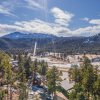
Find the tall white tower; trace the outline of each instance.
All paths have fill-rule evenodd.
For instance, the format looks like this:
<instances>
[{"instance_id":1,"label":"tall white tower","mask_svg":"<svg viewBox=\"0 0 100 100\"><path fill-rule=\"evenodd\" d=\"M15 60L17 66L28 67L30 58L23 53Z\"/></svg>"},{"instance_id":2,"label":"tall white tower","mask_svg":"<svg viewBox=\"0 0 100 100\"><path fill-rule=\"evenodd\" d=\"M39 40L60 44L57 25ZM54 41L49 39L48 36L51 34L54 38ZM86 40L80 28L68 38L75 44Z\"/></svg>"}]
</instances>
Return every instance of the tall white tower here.
<instances>
[{"instance_id":1,"label":"tall white tower","mask_svg":"<svg viewBox=\"0 0 100 100\"><path fill-rule=\"evenodd\" d=\"M36 52L37 46L37 42L35 42L34 51L33 56L36 56Z\"/></svg>"}]
</instances>

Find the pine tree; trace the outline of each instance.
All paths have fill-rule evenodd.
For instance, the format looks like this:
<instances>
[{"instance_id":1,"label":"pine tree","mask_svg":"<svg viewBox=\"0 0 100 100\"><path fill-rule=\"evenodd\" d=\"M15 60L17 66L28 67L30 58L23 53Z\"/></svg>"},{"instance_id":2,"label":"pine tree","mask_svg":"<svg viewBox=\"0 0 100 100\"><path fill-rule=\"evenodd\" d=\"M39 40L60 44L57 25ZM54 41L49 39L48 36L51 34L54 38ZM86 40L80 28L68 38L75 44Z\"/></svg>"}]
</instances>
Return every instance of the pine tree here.
<instances>
[{"instance_id":1,"label":"pine tree","mask_svg":"<svg viewBox=\"0 0 100 100\"><path fill-rule=\"evenodd\" d=\"M79 100L91 100L91 98L94 98L94 100L98 100L100 99L96 99L100 97L99 94L100 96L100 87L99 89L100 85L100 81L98 69L97 67L93 66L88 58L84 56L83 58L84 60L82 64L81 63L80 67L77 66L76 68L75 66L70 69L69 72L69 77L72 79L70 80L75 82L74 88L73 86L73 90L74 91L70 92L71 98L75 99L76 97L76 100L78 99ZM75 93L76 93L76 96L72 94ZM85 99L80 99L81 97Z\"/></svg>"},{"instance_id":2,"label":"pine tree","mask_svg":"<svg viewBox=\"0 0 100 100\"><path fill-rule=\"evenodd\" d=\"M19 84L20 93L19 100L27 100L27 95L26 88L27 90L26 81L26 75L25 70L23 66L19 66L18 79L20 83Z\"/></svg>"},{"instance_id":3,"label":"pine tree","mask_svg":"<svg viewBox=\"0 0 100 100\"><path fill-rule=\"evenodd\" d=\"M55 98L55 96L57 87L56 89L56 87L60 84L61 78L60 79L60 74L56 67L53 66L52 68L48 70L46 75L47 81L47 85L49 93L52 93L50 94L54 95Z\"/></svg>"}]
</instances>

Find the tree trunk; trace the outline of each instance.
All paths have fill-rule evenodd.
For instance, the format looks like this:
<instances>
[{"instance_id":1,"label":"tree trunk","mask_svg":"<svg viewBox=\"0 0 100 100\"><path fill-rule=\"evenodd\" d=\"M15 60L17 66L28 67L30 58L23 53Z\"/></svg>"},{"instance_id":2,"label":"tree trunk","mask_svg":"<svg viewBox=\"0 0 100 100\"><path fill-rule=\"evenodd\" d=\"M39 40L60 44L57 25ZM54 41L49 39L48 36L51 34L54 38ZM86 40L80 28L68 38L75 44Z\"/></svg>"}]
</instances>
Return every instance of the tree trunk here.
<instances>
[{"instance_id":1,"label":"tree trunk","mask_svg":"<svg viewBox=\"0 0 100 100\"><path fill-rule=\"evenodd\" d=\"M12 94L11 85L9 86L10 90L10 95L9 93L10 97L10 100L12 100Z\"/></svg>"}]
</instances>

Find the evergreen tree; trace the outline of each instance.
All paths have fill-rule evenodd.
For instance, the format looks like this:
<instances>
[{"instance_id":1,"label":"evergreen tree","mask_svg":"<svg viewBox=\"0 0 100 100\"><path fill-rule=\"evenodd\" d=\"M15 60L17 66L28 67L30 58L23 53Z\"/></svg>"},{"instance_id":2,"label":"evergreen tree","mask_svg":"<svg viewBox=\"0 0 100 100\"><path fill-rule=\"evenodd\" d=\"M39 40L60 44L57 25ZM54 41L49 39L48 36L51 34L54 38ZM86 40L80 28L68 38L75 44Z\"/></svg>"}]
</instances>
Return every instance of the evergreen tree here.
<instances>
[{"instance_id":1,"label":"evergreen tree","mask_svg":"<svg viewBox=\"0 0 100 100\"><path fill-rule=\"evenodd\" d=\"M60 74L56 67L53 66L52 68L48 70L46 75L47 81L47 85L49 93L52 93L50 94L54 95L54 98L56 93L57 88L56 87L60 84L61 78L60 79Z\"/></svg>"},{"instance_id":2,"label":"evergreen tree","mask_svg":"<svg viewBox=\"0 0 100 100\"><path fill-rule=\"evenodd\" d=\"M27 100L27 95L26 88L27 90L26 81L26 75L25 70L23 66L19 66L18 78L20 83L19 84L20 93L19 100Z\"/></svg>"},{"instance_id":3,"label":"evergreen tree","mask_svg":"<svg viewBox=\"0 0 100 100\"><path fill-rule=\"evenodd\" d=\"M32 73L32 62L30 57L28 58L27 58L24 64L24 66L26 74L26 78L28 79L30 75L31 77Z\"/></svg>"},{"instance_id":4,"label":"evergreen tree","mask_svg":"<svg viewBox=\"0 0 100 100\"><path fill-rule=\"evenodd\" d=\"M100 87L99 89L100 84L100 80L99 76L100 78L99 73L97 67L96 68L93 66L88 58L84 56L83 58L84 60L82 64L81 63L80 67L77 66L76 68L75 66L70 69L69 72L69 77L72 79L70 80L75 82L74 88L73 86L73 91L71 92L70 93L71 100L72 100L72 98L76 100L91 100L92 97L94 100L100 100L98 99L100 96L99 97L100 93L99 95L100 91Z\"/></svg>"}]
</instances>

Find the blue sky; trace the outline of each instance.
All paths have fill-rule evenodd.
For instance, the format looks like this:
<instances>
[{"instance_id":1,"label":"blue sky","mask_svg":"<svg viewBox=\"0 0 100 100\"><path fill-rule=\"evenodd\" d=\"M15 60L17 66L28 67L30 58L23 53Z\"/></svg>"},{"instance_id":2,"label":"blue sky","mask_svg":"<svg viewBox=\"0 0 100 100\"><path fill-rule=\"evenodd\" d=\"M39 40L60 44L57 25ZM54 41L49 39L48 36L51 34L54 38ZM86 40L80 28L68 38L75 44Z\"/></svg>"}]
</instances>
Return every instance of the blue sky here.
<instances>
[{"instance_id":1,"label":"blue sky","mask_svg":"<svg viewBox=\"0 0 100 100\"><path fill-rule=\"evenodd\" d=\"M59 36L86 36L93 35L99 33L100 33L100 0L0 0L0 36L13 32L17 31L21 32L30 33L38 33L53 34Z\"/></svg>"}]
</instances>

